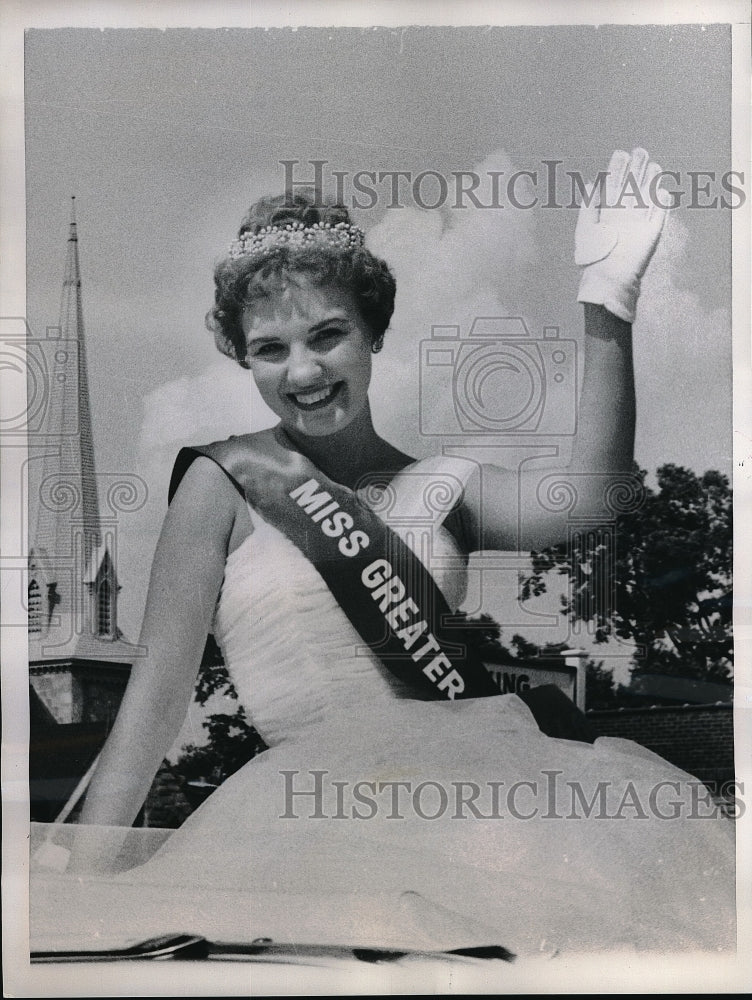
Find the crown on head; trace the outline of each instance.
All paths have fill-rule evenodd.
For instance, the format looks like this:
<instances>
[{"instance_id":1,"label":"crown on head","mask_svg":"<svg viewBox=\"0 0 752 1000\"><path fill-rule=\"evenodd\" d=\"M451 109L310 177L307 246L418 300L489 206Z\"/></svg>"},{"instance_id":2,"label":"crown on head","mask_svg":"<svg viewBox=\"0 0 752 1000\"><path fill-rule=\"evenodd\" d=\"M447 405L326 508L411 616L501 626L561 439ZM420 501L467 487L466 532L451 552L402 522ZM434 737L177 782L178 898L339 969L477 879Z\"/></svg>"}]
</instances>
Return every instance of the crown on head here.
<instances>
[{"instance_id":1,"label":"crown on head","mask_svg":"<svg viewBox=\"0 0 752 1000\"><path fill-rule=\"evenodd\" d=\"M295 250L304 248L319 243L342 249L355 249L364 245L365 234L359 227L343 222L334 224L324 223L315 223L309 226L297 221L283 225L266 226L255 233L248 232L230 245L229 256L234 259L245 257L262 256L270 255L285 247Z\"/></svg>"}]
</instances>

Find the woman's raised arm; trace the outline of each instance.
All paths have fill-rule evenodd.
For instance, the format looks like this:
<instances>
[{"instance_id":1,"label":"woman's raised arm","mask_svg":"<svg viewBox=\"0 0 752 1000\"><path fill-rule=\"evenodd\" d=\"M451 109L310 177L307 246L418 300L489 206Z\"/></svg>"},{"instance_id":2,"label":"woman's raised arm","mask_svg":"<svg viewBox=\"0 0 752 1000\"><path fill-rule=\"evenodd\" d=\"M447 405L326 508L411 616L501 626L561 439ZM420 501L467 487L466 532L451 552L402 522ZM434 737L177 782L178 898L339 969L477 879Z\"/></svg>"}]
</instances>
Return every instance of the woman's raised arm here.
<instances>
[{"instance_id":1,"label":"woman's raised arm","mask_svg":"<svg viewBox=\"0 0 752 1000\"><path fill-rule=\"evenodd\" d=\"M641 279L657 245L666 216L657 196L662 170L641 148L629 154L618 150L580 212L575 237L575 262L583 268L578 299L585 307L584 373L571 459L566 467L544 467L531 461L522 465L518 473L486 465L469 482L464 496L473 540L478 549L537 550L566 541L569 512L575 507L577 518L595 519L606 511L604 500L611 484L632 469L635 426L635 394L632 352L632 327ZM557 491L570 502L560 504L550 491Z\"/></svg>"},{"instance_id":2,"label":"woman's raised arm","mask_svg":"<svg viewBox=\"0 0 752 1000\"><path fill-rule=\"evenodd\" d=\"M115 723L102 752L87 794L70 867L89 868L106 867L111 858L99 856L96 837L88 836L84 825L130 826L143 803L158 768L175 739L186 716L222 579L229 540L242 499L218 465L207 458L197 458L187 471L167 513L153 562L140 641L144 655L134 661L129 682Z\"/></svg>"}]
</instances>

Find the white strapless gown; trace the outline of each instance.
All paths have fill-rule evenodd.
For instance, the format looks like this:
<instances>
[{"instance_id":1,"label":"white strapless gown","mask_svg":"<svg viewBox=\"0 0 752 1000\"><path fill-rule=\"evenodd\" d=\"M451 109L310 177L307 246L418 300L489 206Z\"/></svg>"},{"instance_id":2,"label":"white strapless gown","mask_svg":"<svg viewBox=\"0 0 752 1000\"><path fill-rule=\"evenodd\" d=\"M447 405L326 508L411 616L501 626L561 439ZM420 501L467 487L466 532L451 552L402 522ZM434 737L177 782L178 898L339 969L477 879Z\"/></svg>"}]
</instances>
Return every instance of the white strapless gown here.
<instances>
[{"instance_id":1,"label":"white strapless gown","mask_svg":"<svg viewBox=\"0 0 752 1000\"><path fill-rule=\"evenodd\" d=\"M176 831L153 859L115 881L246 894L248 899L297 899L287 914L287 940L372 940L385 935L362 915L376 912L370 903L355 917L327 911L323 899L372 900L422 900L467 928L478 922L499 942L520 955L545 949L713 949L734 946L734 849L731 822L724 819L699 821L685 774L631 741L600 739L593 745L544 737L526 706L514 695L455 702L410 701L381 664L363 645L317 572L288 539L253 512L254 532L227 560L214 629L242 704L270 748L231 777ZM422 537L399 528L421 488L416 472L440 472L434 461L420 463L395 481L389 520L428 565L451 607L463 601L467 565L436 511L424 521Z\"/></svg>"}]
</instances>

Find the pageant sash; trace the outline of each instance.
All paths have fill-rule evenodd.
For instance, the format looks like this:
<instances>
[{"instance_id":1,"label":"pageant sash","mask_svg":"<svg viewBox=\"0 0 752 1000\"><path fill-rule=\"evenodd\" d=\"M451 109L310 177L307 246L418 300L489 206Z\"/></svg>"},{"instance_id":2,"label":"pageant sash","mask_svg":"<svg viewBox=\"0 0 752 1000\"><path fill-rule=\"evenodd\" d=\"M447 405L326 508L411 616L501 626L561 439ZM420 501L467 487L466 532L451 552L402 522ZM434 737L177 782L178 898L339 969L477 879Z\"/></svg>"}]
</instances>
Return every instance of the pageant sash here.
<instances>
[{"instance_id":1,"label":"pageant sash","mask_svg":"<svg viewBox=\"0 0 752 1000\"><path fill-rule=\"evenodd\" d=\"M350 489L332 481L299 452L287 450L269 435L256 435L206 446L182 449L177 458L170 486L170 499L191 462L201 454L217 462L256 511L267 521L287 536L314 566L362 639L393 674L409 685L423 699L455 699L499 695L499 690L475 650L458 642L447 622L452 612L428 570L401 538Z\"/></svg>"}]
</instances>

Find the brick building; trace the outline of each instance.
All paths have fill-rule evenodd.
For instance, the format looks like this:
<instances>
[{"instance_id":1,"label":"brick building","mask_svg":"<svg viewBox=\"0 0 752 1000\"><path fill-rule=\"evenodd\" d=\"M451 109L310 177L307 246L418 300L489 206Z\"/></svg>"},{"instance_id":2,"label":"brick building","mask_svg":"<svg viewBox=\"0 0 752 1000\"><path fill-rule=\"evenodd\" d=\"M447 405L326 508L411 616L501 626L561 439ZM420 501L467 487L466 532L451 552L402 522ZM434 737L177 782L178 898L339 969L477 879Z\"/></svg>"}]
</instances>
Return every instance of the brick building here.
<instances>
[{"instance_id":1,"label":"brick building","mask_svg":"<svg viewBox=\"0 0 752 1000\"><path fill-rule=\"evenodd\" d=\"M734 753L733 706L730 701L713 704L656 705L587 713L600 735L631 739L653 751L704 783L718 795L728 795L730 783L734 780Z\"/></svg>"}]
</instances>

